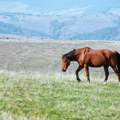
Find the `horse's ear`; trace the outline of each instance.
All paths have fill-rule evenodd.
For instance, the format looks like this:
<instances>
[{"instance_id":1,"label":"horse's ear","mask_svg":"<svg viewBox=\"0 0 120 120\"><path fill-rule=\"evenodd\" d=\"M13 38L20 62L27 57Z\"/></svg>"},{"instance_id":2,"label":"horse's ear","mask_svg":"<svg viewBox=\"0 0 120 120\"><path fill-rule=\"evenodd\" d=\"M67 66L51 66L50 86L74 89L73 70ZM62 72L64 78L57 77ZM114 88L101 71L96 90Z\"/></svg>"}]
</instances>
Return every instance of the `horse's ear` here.
<instances>
[{"instance_id":1,"label":"horse's ear","mask_svg":"<svg viewBox=\"0 0 120 120\"><path fill-rule=\"evenodd\" d=\"M64 56L64 55L63 53L62 56L62 60Z\"/></svg>"},{"instance_id":2,"label":"horse's ear","mask_svg":"<svg viewBox=\"0 0 120 120\"><path fill-rule=\"evenodd\" d=\"M74 52L76 49L73 49Z\"/></svg>"}]
</instances>

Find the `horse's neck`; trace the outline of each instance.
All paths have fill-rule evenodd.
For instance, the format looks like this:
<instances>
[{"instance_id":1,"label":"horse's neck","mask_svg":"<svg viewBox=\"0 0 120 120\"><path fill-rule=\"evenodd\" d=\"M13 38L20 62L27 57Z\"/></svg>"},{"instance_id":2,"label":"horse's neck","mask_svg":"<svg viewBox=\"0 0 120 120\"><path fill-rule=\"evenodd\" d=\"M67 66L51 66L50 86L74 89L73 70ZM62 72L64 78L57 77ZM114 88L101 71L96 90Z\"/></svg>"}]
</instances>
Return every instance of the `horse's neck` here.
<instances>
[{"instance_id":1,"label":"horse's neck","mask_svg":"<svg viewBox=\"0 0 120 120\"><path fill-rule=\"evenodd\" d=\"M80 57L82 56L83 52L85 49L83 48L79 49L78 48L75 52L74 56L75 56L73 60L71 61L79 61Z\"/></svg>"},{"instance_id":2,"label":"horse's neck","mask_svg":"<svg viewBox=\"0 0 120 120\"><path fill-rule=\"evenodd\" d=\"M77 55L75 54L70 57L70 61L77 61Z\"/></svg>"}]
</instances>

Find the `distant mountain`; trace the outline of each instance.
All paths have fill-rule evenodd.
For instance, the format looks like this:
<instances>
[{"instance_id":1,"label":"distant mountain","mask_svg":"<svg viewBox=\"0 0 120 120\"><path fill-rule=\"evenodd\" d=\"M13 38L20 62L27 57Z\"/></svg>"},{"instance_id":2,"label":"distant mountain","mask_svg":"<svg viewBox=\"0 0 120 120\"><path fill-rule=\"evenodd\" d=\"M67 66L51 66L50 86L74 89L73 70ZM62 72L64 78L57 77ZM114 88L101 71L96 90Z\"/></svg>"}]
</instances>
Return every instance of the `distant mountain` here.
<instances>
[{"instance_id":1,"label":"distant mountain","mask_svg":"<svg viewBox=\"0 0 120 120\"><path fill-rule=\"evenodd\" d=\"M45 38L58 39L72 39L72 40L76 39L89 40L93 39L102 40L120 40L120 16L118 13L117 15L112 11L116 11L113 9L108 12L108 11L98 16L85 16L73 15L69 16L61 15L38 15L19 13L0 13L0 34L7 34L24 36L35 37Z\"/></svg>"}]
</instances>

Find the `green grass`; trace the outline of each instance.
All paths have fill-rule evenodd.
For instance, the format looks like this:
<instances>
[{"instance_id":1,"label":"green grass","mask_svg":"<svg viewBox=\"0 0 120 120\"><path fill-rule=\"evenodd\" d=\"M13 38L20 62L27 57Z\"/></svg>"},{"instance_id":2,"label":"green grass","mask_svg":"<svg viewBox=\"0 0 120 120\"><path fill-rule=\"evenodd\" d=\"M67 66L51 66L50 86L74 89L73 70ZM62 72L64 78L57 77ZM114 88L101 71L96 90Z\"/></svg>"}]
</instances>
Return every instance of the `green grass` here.
<instances>
[{"instance_id":1,"label":"green grass","mask_svg":"<svg viewBox=\"0 0 120 120\"><path fill-rule=\"evenodd\" d=\"M69 79L69 77L58 75L53 74L47 75L38 73L33 75L34 74L20 73L8 73L4 72L0 74L0 119L5 120L17 119L34 120L41 120L39 119L46 120L119 120L120 118L120 86L115 81L113 77L110 82L109 80L108 85L103 85L102 83L95 80L95 76L92 76L92 84L88 84L86 80L84 79L83 78L81 83L79 83L75 80L73 78Z\"/></svg>"}]
</instances>

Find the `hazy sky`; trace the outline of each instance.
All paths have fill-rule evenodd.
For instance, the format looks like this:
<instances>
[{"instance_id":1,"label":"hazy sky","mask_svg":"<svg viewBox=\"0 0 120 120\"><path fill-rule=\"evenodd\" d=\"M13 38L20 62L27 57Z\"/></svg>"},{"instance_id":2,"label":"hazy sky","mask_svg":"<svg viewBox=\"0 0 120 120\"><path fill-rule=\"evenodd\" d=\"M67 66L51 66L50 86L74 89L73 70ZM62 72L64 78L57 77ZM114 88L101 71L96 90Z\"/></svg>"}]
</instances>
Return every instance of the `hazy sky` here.
<instances>
[{"instance_id":1,"label":"hazy sky","mask_svg":"<svg viewBox=\"0 0 120 120\"><path fill-rule=\"evenodd\" d=\"M19 12L26 13L43 14L55 14L53 13L60 14L74 14L72 13L80 14L89 15L93 14L97 15L102 13L108 11L113 8L120 8L120 0L19 0L21 1L15 0L0 0L0 12ZM120 9L118 9L119 11L120 13Z\"/></svg>"}]
</instances>

